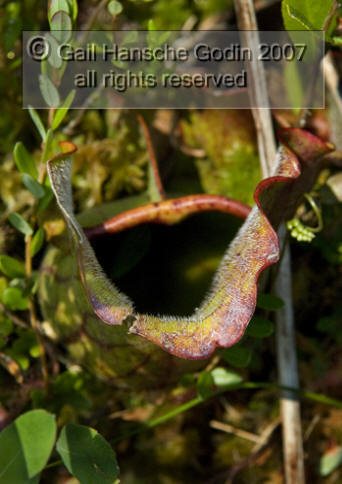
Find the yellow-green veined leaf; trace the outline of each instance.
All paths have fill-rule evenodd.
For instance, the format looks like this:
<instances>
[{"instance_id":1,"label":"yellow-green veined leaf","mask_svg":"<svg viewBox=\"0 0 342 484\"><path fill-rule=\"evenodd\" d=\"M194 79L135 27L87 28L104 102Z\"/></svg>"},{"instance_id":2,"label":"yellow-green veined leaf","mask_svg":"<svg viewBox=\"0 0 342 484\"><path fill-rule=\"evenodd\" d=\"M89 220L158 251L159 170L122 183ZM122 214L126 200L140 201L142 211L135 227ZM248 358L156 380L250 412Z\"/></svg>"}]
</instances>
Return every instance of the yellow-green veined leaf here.
<instances>
[{"instance_id":1,"label":"yellow-green veined leaf","mask_svg":"<svg viewBox=\"0 0 342 484\"><path fill-rule=\"evenodd\" d=\"M88 299L95 312L102 320L111 325L119 325L130 315L134 321L128 331L158 345L170 353L187 359L199 359L209 357L217 346L230 347L240 340L254 312L256 301L258 277L264 269L277 261L279 256L279 246L275 228L282 220L295 210L300 196L312 187L312 170L317 170L318 163L326 154L331 152L332 147L309 132L296 128L281 130L281 146L273 176L261 182L256 188L255 197L257 204L252 210L235 238L227 250L215 276L209 294L191 316L182 318L174 316L154 316L134 312L132 302L113 285L103 272L85 234L73 213L70 181L71 173L71 156L75 148L71 146L69 152L58 155L48 162L48 173L57 202L65 218L77 252L79 268ZM179 199L166 201L139 208L158 218L158 222L176 223L183 215L184 206ZM291 182L291 191L289 197L284 189L284 182ZM303 176L297 181L301 171L303 167ZM271 216L275 227L268 221ZM130 216L126 212L125 221Z\"/></svg>"}]
</instances>

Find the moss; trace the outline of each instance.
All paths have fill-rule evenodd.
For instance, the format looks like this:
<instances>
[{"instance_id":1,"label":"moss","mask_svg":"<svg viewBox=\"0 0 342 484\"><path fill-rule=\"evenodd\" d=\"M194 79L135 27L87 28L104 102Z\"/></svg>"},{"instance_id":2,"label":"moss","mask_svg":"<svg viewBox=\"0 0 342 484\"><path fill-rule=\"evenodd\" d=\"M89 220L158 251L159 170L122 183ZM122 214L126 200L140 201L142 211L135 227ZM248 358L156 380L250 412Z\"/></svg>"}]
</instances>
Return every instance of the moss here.
<instances>
[{"instance_id":1,"label":"moss","mask_svg":"<svg viewBox=\"0 0 342 484\"><path fill-rule=\"evenodd\" d=\"M226 110L208 110L210 111L196 112L192 113L188 121L183 121L181 125L184 140L186 144L194 148L202 148L205 153L205 158L197 160L196 164L204 191L211 194L218 194L231 197L247 204L253 204L253 194L255 187L260 179L260 172L255 135L253 124L249 111Z\"/></svg>"}]
</instances>

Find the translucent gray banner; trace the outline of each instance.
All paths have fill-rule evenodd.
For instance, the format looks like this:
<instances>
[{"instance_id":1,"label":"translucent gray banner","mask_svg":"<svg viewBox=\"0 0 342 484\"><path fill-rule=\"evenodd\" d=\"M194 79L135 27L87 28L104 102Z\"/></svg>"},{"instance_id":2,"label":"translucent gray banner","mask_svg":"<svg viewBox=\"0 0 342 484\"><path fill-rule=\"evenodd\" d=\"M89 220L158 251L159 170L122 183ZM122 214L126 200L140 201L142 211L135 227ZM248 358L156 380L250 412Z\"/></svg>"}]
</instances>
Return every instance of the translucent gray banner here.
<instances>
[{"instance_id":1,"label":"translucent gray banner","mask_svg":"<svg viewBox=\"0 0 342 484\"><path fill-rule=\"evenodd\" d=\"M324 80L320 67L324 52L324 33L320 31L259 31L257 45L247 46L243 45L238 31L67 31L40 32L24 31L23 36L23 107L43 108L69 106L76 108L246 108L254 107L250 91L253 63L262 63L265 73L269 96L268 103L264 107L287 109L324 108Z\"/></svg>"}]
</instances>

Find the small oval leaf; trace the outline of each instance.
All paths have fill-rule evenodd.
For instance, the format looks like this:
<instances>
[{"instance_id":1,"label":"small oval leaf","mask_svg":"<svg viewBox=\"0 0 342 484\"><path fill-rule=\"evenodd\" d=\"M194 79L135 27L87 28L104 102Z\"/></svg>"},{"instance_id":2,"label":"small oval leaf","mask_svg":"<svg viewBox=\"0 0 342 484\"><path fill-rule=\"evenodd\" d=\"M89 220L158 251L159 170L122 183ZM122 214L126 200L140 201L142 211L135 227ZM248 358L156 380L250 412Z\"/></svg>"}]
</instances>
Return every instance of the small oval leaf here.
<instances>
[{"instance_id":1,"label":"small oval leaf","mask_svg":"<svg viewBox=\"0 0 342 484\"><path fill-rule=\"evenodd\" d=\"M118 15L122 12L123 8L121 3L120 2L116 0L111 0L113 1L110 1L107 7L108 10L110 14L111 14L114 16Z\"/></svg>"},{"instance_id":2,"label":"small oval leaf","mask_svg":"<svg viewBox=\"0 0 342 484\"><path fill-rule=\"evenodd\" d=\"M242 377L237 373L226 368L222 367L216 367L211 371L211 375L215 386L220 387L227 387L231 386L236 385L242 382Z\"/></svg>"},{"instance_id":3,"label":"small oval leaf","mask_svg":"<svg viewBox=\"0 0 342 484\"><path fill-rule=\"evenodd\" d=\"M31 117L31 118L35 125L43 141L45 141L46 137L46 131L42 122L38 114L35 109L30 106L29 109L29 113Z\"/></svg>"},{"instance_id":4,"label":"small oval leaf","mask_svg":"<svg viewBox=\"0 0 342 484\"><path fill-rule=\"evenodd\" d=\"M259 294L257 298L257 307L261 308L262 309L273 311L280 309L284 306L284 301L280 298L274 295L270 294Z\"/></svg>"},{"instance_id":5,"label":"small oval leaf","mask_svg":"<svg viewBox=\"0 0 342 484\"><path fill-rule=\"evenodd\" d=\"M1 255L0 256L0 270L7 276L11 278L18 278L25 277L26 273L25 272L25 268L23 263L14 258L4 254L3 254Z\"/></svg>"},{"instance_id":6,"label":"small oval leaf","mask_svg":"<svg viewBox=\"0 0 342 484\"><path fill-rule=\"evenodd\" d=\"M335 470L335 469L342 464L342 446L335 446L335 447L326 452L321 458L319 462L319 472L321 476L327 476Z\"/></svg>"},{"instance_id":7,"label":"small oval leaf","mask_svg":"<svg viewBox=\"0 0 342 484\"><path fill-rule=\"evenodd\" d=\"M59 438L57 442L57 449L65 465L71 474L80 480L81 484L91 483L94 484L113 484L118 477L119 471L115 454L108 442L95 430L89 427L75 424L67 424L62 430Z\"/></svg>"},{"instance_id":8,"label":"small oval leaf","mask_svg":"<svg viewBox=\"0 0 342 484\"><path fill-rule=\"evenodd\" d=\"M52 130L56 130L62 122L68 111L74 99L76 92L75 90L72 90L66 98L62 105L61 106L56 112L53 121L52 126Z\"/></svg>"},{"instance_id":9,"label":"small oval leaf","mask_svg":"<svg viewBox=\"0 0 342 484\"><path fill-rule=\"evenodd\" d=\"M274 330L274 324L269 320L265 318L254 316L251 320L247 328L246 333L248 335L255 338L264 338L268 337L273 334Z\"/></svg>"},{"instance_id":10,"label":"small oval leaf","mask_svg":"<svg viewBox=\"0 0 342 484\"><path fill-rule=\"evenodd\" d=\"M251 359L252 354L251 349L238 345L225 349L222 356L225 361L235 367L242 368L247 367Z\"/></svg>"},{"instance_id":11,"label":"small oval leaf","mask_svg":"<svg viewBox=\"0 0 342 484\"><path fill-rule=\"evenodd\" d=\"M67 42L70 38L72 33L72 20L67 12L61 10L55 13L51 19L50 23L50 27L56 40L61 43Z\"/></svg>"},{"instance_id":12,"label":"small oval leaf","mask_svg":"<svg viewBox=\"0 0 342 484\"><path fill-rule=\"evenodd\" d=\"M26 149L22 142L18 142L15 146L14 151L14 158L18 169L21 173L25 173L29 174L33 178L37 178L38 172L34 160Z\"/></svg>"},{"instance_id":13,"label":"small oval leaf","mask_svg":"<svg viewBox=\"0 0 342 484\"><path fill-rule=\"evenodd\" d=\"M41 198L45 195L45 191L42 185L39 183L33 178L28 174L24 174L23 173L22 178L23 183L28 190L37 198Z\"/></svg>"},{"instance_id":14,"label":"small oval leaf","mask_svg":"<svg viewBox=\"0 0 342 484\"><path fill-rule=\"evenodd\" d=\"M210 396L212 394L213 390L212 388L214 383L211 373L206 371L202 371L199 376L197 383L197 392L198 396L204 400Z\"/></svg>"},{"instance_id":15,"label":"small oval leaf","mask_svg":"<svg viewBox=\"0 0 342 484\"><path fill-rule=\"evenodd\" d=\"M39 252L43 245L45 237L45 232L43 228L39 228L35 234L32 239L31 246L31 256L33 257Z\"/></svg>"},{"instance_id":16,"label":"small oval leaf","mask_svg":"<svg viewBox=\"0 0 342 484\"><path fill-rule=\"evenodd\" d=\"M5 306L9 309L13 311L17 311L26 310L29 308L29 301L28 297L24 296L22 290L17 287L9 287L4 290L2 296L2 300Z\"/></svg>"},{"instance_id":17,"label":"small oval leaf","mask_svg":"<svg viewBox=\"0 0 342 484\"><path fill-rule=\"evenodd\" d=\"M19 214L16 212L12 212L14 213L9 214L8 219L12 226L25 235L31 235L33 232L33 230L29 223Z\"/></svg>"},{"instance_id":18,"label":"small oval leaf","mask_svg":"<svg viewBox=\"0 0 342 484\"><path fill-rule=\"evenodd\" d=\"M19 483L26 483L37 476L44 468L48 460L54 445L56 434L56 428L55 417L44 410L32 410L20 416L0 433L0 484ZM39 482L38 478L32 482Z\"/></svg>"},{"instance_id":19,"label":"small oval leaf","mask_svg":"<svg viewBox=\"0 0 342 484\"><path fill-rule=\"evenodd\" d=\"M48 76L42 73L39 77L39 81L41 93L44 99L48 106L55 108L59 107L60 101L60 100L57 88L55 86Z\"/></svg>"}]
</instances>

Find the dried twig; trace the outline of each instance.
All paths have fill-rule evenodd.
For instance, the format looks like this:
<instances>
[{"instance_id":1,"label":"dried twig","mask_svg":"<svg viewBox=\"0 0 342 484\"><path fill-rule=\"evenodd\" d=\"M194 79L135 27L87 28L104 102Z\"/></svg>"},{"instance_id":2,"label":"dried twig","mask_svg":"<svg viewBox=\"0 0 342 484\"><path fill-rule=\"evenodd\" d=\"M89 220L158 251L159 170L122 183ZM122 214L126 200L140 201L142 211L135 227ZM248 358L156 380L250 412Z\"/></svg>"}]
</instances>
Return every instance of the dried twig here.
<instances>
[{"instance_id":1,"label":"dried twig","mask_svg":"<svg viewBox=\"0 0 342 484\"><path fill-rule=\"evenodd\" d=\"M211 421L210 422L210 426L215 429L220 430L224 432L232 434L242 438L256 443L260 443L261 442L261 438L260 436L244 430L233 426L229 424L214 420L213 420Z\"/></svg>"},{"instance_id":2,"label":"dried twig","mask_svg":"<svg viewBox=\"0 0 342 484\"><path fill-rule=\"evenodd\" d=\"M276 316L276 335L279 384L295 388L299 388L295 335L295 325L293 309L292 293L291 258L289 245L287 244L284 250L283 256L278 268L279 272L275 284L276 293L284 300L284 307L277 311ZM300 403L297 395L292 392L283 392L281 399L281 408L283 435L283 450L284 454L286 482L289 484L300 484L305 482L303 446L300 413ZM285 242L286 228L282 225L279 231L280 242Z\"/></svg>"},{"instance_id":3,"label":"dried twig","mask_svg":"<svg viewBox=\"0 0 342 484\"><path fill-rule=\"evenodd\" d=\"M150 162L149 167L150 167L149 174L150 177L149 182L150 189L151 201L158 202L166 199L166 198L159 171L158 163L156 157L148 127L142 115L137 113L137 118L140 125L142 129L146 142L149 155Z\"/></svg>"},{"instance_id":4,"label":"dried twig","mask_svg":"<svg viewBox=\"0 0 342 484\"><path fill-rule=\"evenodd\" d=\"M30 293L29 300L29 306L30 318L31 326L35 334L36 339L39 346L42 371L45 387L46 391L48 391L49 383L48 366L46 357L46 353L44 344L43 337L40 331L36 311L34 296ZM26 275L29 279L32 275L32 263L31 248L32 236L28 234L25 239L25 265Z\"/></svg>"},{"instance_id":5,"label":"dried twig","mask_svg":"<svg viewBox=\"0 0 342 484\"><path fill-rule=\"evenodd\" d=\"M262 433L259 438L259 442L255 445L251 453L244 459L243 459L227 471L223 472L211 479L207 484L213 484L217 482L221 482L232 483L234 478L235 478L236 474L245 468L253 464L263 451L265 451L272 441L272 439L280 423L280 419L278 418L273 422L272 422L266 427Z\"/></svg>"},{"instance_id":6,"label":"dried twig","mask_svg":"<svg viewBox=\"0 0 342 484\"><path fill-rule=\"evenodd\" d=\"M276 157L276 148L272 124L270 109L258 109L257 106L268 106L268 101L266 81L262 63L257 61L257 49L259 41L256 18L252 0L235 0L239 29L247 31L241 33L243 41L252 51L253 60L248 64L250 84L250 99L253 107L252 111L257 132L259 152L263 176L269 176L272 171L272 166ZM284 308L277 312L276 318L277 328L277 350L279 385L299 388L297 360L294 332L294 318L292 300L291 273L291 263L289 247L284 248L283 256L279 264L279 271L276 282L276 292L285 302ZM301 484L305 482L303 458L303 448L299 401L295 394L287 392L281 396L281 409L283 433L283 446L285 469L286 484ZM286 230L284 225L279 230L280 242L284 242Z\"/></svg>"},{"instance_id":7,"label":"dried twig","mask_svg":"<svg viewBox=\"0 0 342 484\"><path fill-rule=\"evenodd\" d=\"M28 328L28 326L26 322L11 312L0 302L0 311L2 311L13 323L19 327L26 329Z\"/></svg>"},{"instance_id":8,"label":"dried twig","mask_svg":"<svg viewBox=\"0 0 342 484\"><path fill-rule=\"evenodd\" d=\"M250 48L252 55L252 60L247 63L247 67L249 82L249 93L253 116L257 133L258 146L262 172L264 178L270 175L276 154L276 145L274 137L270 110L265 108L269 107L269 102L267 92L266 78L262 63L258 61L258 55L259 35L257 29L257 23L252 0L235 0L235 6L242 43ZM264 108L257 108L261 106Z\"/></svg>"}]
</instances>

